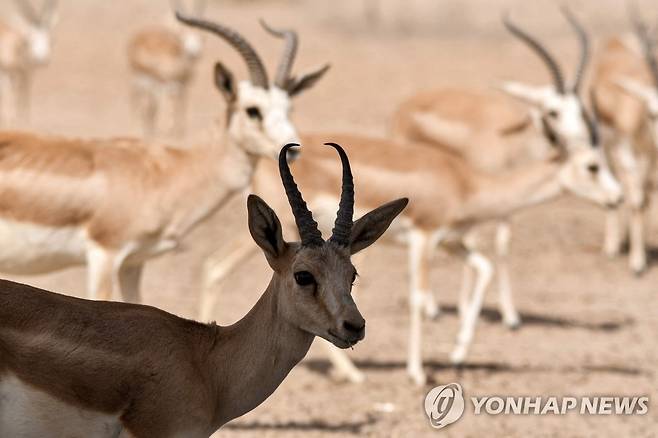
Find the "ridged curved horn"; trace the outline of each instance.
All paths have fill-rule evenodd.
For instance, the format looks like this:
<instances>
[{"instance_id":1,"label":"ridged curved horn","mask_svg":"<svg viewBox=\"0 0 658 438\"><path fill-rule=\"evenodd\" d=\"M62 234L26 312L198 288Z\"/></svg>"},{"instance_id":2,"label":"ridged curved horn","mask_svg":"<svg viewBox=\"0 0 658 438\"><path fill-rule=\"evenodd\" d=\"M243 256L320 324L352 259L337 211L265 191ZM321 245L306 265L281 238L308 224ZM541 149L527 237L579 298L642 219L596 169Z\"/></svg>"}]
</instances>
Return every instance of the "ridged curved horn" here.
<instances>
[{"instance_id":1,"label":"ridged curved horn","mask_svg":"<svg viewBox=\"0 0 658 438\"><path fill-rule=\"evenodd\" d=\"M296 56L298 45L298 36L295 31L287 29L277 29L270 27L262 18L260 21L261 26L269 33L275 37L285 39L285 47L279 64L274 82L275 85L281 89L285 90L291 75L292 67Z\"/></svg>"},{"instance_id":2,"label":"ridged curved horn","mask_svg":"<svg viewBox=\"0 0 658 438\"><path fill-rule=\"evenodd\" d=\"M580 46L580 59L575 74L572 89L575 95L579 93L581 87L584 74L590 59L590 50L589 37L583 26L569 8L566 5L561 8L563 14L577 35Z\"/></svg>"},{"instance_id":3,"label":"ridged curved horn","mask_svg":"<svg viewBox=\"0 0 658 438\"><path fill-rule=\"evenodd\" d=\"M503 15L503 22L506 28L515 36L523 42L539 56L548 68L553 80L557 93L564 94L566 90L564 78L560 68L554 58L542 44L536 39L513 23L511 21L508 13Z\"/></svg>"},{"instance_id":4,"label":"ridged curved horn","mask_svg":"<svg viewBox=\"0 0 658 438\"><path fill-rule=\"evenodd\" d=\"M336 149L340 157L343 169L342 176L342 186L339 207L334 227L332 231L332 235L329 240L340 246L348 247L350 243L351 232L353 223L354 201L354 187L353 178L349 161L347 155L342 147L335 143L325 143L325 145L330 146Z\"/></svg>"},{"instance_id":5,"label":"ridged curved horn","mask_svg":"<svg viewBox=\"0 0 658 438\"><path fill-rule=\"evenodd\" d=\"M207 31L219 36L237 50L246 62L250 75L251 81L254 85L265 89L269 88L267 73L261 60L257 53L244 37L237 32L223 25L205 20L186 16L177 10L176 15L178 20L190 26L196 27Z\"/></svg>"},{"instance_id":6,"label":"ridged curved horn","mask_svg":"<svg viewBox=\"0 0 658 438\"><path fill-rule=\"evenodd\" d=\"M658 87L658 62L655 55L655 43L649 30L645 22L641 18L636 3L632 3L629 7L629 14L637 36L641 43L643 48L645 58L654 82L654 85Z\"/></svg>"},{"instance_id":7,"label":"ridged curved horn","mask_svg":"<svg viewBox=\"0 0 658 438\"><path fill-rule=\"evenodd\" d=\"M290 148L299 146L299 144L289 143L282 148L279 155L279 169L283 185L296 222L300 237L302 246L319 246L325 244L317 223L314 219L295 182L290 170L287 160L287 152Z\"/></svg>"},{"instance_id":8,"label":"ridged curved horn","mask_svg":"<svg viewBox=\"0 0 658 438\"><path fill-rule=\"evenodd\" d=\"M590 103L592 108L592 112L590 113L586 110L586 106L582 105L583 111L583 117L585 121L587 126L590 139L590 144L594 147L600 146L601 139L599 127L600 123L600 117L599 108L597 103L596 94L594 88L590 88Z\"/></svg>"}]
</instances>

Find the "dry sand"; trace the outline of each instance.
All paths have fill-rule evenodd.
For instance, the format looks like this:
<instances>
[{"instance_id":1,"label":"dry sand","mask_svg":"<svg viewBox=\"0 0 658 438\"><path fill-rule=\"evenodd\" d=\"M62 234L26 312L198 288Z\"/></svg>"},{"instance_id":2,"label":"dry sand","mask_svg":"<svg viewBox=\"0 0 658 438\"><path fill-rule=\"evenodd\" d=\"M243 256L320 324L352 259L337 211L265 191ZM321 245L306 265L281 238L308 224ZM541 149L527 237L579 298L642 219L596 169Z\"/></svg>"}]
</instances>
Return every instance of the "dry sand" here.
<instances>
[{"instance_id":1,"label":"dry sand","mask_svg":"<svg viewBox=\"0 0 658 438\"><path fill-rule=\"evenodd\" d=\"M569 197L519 214L515 219L511 264L515 295L525 325L513 332L502 326L496 307L495 287L489 292L471 353L462 370L451 368L447 358L457 331L455 306L461 271L460 264L440 253L432 270L432 284L445 310L439 320L424 322L425 367L437 382L460 382L468 395L590 395L645 394L653 398L647 416L469 416L440 432L430 429L421 406L428 388L414 388L405 375L408 316L406 254L403 247L379 245L369 251L367 264L363 265L359 305L368 321L368 337L349 354L368 376L363 386L333 382L322 349L315 348L264 405L227 426L216 436L343 436L359 434L374 436L654 436L658 434L658 379L656 375L658 319L658 268L654 265L658 237L652 228L648 233L653 258L649 271L639 279L631 276L624 259L608 260L600 254L603 218L601 210ZM301 131L337 130L384 136L396 103L418 89L453 84L486 87L505 77L541 83L547 79L542 67L521 45L503 32L498 19L503 8L510 6L517 20L531 25L550 40L552 49L570 63L576 58L575 40L550 1L431 1L384 2L383 22L378 30L363 31L359 1L214 1L208 15L233 25L252 40L272 67L282 47L259 28L257 19L264 16L275 25L294 26L302 36L297 72L331 61L333 69L322 82L297 100L294 117ZM128 107L128 74L124 49L132 31L164 14L166 2L140 1L63 0L52 64L38 75L35 89L33 129L75 136L107 136L139 133ZM143 286L146 302L188 318L195 315L203 259L232 235L246 228L243 200L238 198L188 237L182 250L148 264ZM211 88L210 68L220 58L240 75L245 75L241 61L222 43L210 37L190 98L190 134L181 144L203 141L225 105L220 95ZM215 317L222 324L234 322L253 305L271 275L261 255L237 269L223 286ZM627 28L621 1L580 1L577 9L598 38ZM19 280L56 291L84 296L84 269L73 269L56 274ZM381 412L382 403L393 404L392 412Z\"/></svg>"}]
</instances>

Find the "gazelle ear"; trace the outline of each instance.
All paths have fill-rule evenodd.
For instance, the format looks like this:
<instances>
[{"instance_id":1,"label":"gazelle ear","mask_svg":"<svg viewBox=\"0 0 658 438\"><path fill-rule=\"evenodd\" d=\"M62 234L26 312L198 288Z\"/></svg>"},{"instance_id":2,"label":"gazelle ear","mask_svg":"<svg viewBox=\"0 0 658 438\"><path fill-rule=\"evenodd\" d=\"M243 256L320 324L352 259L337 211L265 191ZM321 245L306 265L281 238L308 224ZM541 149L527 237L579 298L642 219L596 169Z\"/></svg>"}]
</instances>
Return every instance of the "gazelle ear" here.
<instances>
[{"instance_id":1,"label":"gazelle ear","mask_svg":"<svg viewBox=\"0 0 658 438\"><path fill-rule=\"evenodd\" d=\"M622 77L614 81L614 84L620 88L625 92L641 100L645 103L649 103L652 99L654 95L654 88L646 85L638 81L631 78L626 77Z\"/></svg>"},{"instance_id":2,"label":"gazelle ear","mask_svg":"<svg viewBox=\"0 0 658 438\"><path fill-rule=\"evenodd\" d=\"M387 230L391 223L402 211L408 205L408 198L402 198L383 205L373 210L354 222L351 233L350 242L350 246L351 254L354 254L371 245Z\"/></svg>"},{"instance_id":3,"label":"gazelle ear","mask_svg":"<svg viewBox=\"0 0 658 438\"><path fill-rule=\"evenodd\" d=\"M545 87L533 86L517 82L507 81L499 85L497 88L501 91L530 105L537 106L541 106L546 102L548 89Z\"/></svg>"},{"instance_id":4,"label":"gazelle ear","mask_svg":"<svg viewBox=\"0 0 658 438\"><path fill-rule=\"evenodd\" d=\"M314 86L316 82L320 80L329 69L330 65L328 64L313 72L305 74L299 79L295 78L291 78L286 86L286 89L290 97L293 97L305 90Z\"/></svg>"},{"instance_id":5,"label":"gazelle ear","mask_svg":"<svg viewBox=\"0 0 658 438\"><path fill-rule=\"evenodd\" d=\"M288 246L286 242L283 240L281 224L275 212L259 197L253 194L248 197L247 203L249 231L256 244L263 250L269 263L274 268L273 263L285 253Z\"/></svg>"},{"instance_id":6,"label":"gazelle ear","mask_svg":"<svg viewBox=\"0 0 658 438\"><path fill-rule=\"evenodd\" d=\"M214 69L214 80L216 86L220 91L228 103L236 102L237 97L236 85L233 74L220 62L216 62Z\"/></svg>"}]
</instances>

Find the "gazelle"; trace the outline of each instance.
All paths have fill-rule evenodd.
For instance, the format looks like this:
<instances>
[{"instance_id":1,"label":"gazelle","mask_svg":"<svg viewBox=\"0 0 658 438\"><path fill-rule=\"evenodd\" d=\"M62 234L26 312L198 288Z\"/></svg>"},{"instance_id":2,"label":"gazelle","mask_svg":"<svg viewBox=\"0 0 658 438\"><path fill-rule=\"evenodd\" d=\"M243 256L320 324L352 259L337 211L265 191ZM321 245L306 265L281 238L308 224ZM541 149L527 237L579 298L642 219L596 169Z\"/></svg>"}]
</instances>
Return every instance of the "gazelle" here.
<instances>
[{"instance_id":1,"label":"gazelle","mask_svg":"<svg viewBox=\"0 0 658 438\"><path fill-rule=\"evenodd\" d=\"M441 245L466 262L477 274L472 294L462 296L460 302L462 321L456 346L451 355L452 362L460 363L464 360L473 335L485 291L492 273L491 263L463 240L471 228L487 220L506 217L516 210L548 200L566 190L604 205L615 205L621 198L621 189L610 173L600 148L584 145L571 151L559 144L555 145L553 156L498 174L484 173L455 154L422 145L411 144L403 147L390 141L340 134L302 135L303 144L315 144L320 137L352 145L351 166L360 179L357 212L379 204L383 198L397 197L404 192L413 193L414 197L392 229L408 243L409 253L411 327L409 349L408 372L416 383L422 384L425 380L421 359L421 310L430 294L429 277L431 257L437 245ZM320 223L324 222L339 194L331 188L341 175L334 171L333 158L317 148L305 147L301 161L309 162L296 171L297 180L304 186L306 197ZM254 188L272 203L285 199L272 184L275 173L270 163L262 161L254 178ZM219 269L224 273L250 252L249 246L235 245ZM290 226L291 218L285 218L283 223Z\"/></svg>"},{"instance_id":2,"label":"gazelle","mask_svg":"<svg viewBox=\"0 0 658 438\"><path fill-rule=\"evenodd\" d=\"M552 85L537 87L514 82L504 82L501 90L529 105L529 111L501 95L473 90L454 88L447 88L418 93L401 104L395 114L392 123L392 135L404 142L422 142L435 147L446 148L457 153L479 169L489 172L505 171L551 153L549 143L559 143L568 149L579 148L592 142L593 127L579 94L589 58L589 39L583 27L568 9L562 9L563 14L578 36L580 47L580 57L573 82L567 85L563 72L555 58L542 43L505 17L503 21L507 29L535 52L547 67L553 81ZM496 241L499 305L503 321L508 327L519 327L520 320L512 295L507 259L511 235L509 221L504 217L497 226ZM432 317L440 313L436 301L432 299L427 304L426 313ZM464 290L468 290L470 281L468 267L463 279Z\"/></svg>"},{"instance_id":3,"label":"gazelle","mask_svg":"<svg viewBox=\"0 0 658 438\"><path fill-rule=\"evenodd\" d=\"M0 126L3 126L3 112L11 122L18 120L25 122L29 120L30 106L30 95L32 79L36 68L43 66L49 62L51 54L51 32L55 23L57 0L44 0L41 10L33 8L29 0L14 0L21 18L11 23L0 21ZM11 94L12 106L4 103Z\"/></svg>"},{"instance_id":4,"label":"gazelle","mask_svg":"<svg viewBox=\"0 0 658 438\"><path fill-rule=\"evenodd\" d=\"M139 282L143 266L147 259L174 248L190 229L219 208L231 195L247 188L260 157L275 159L281 144L299 139L290 118L291 96L312 85L321 75L301 77L303 84L288 90L269 85L267 73L256 51L239 33L223 25L179 15L181 21L219 36L239 52L247 64L251 80L238 82L221 62L215 65L215 82L227 102L224 138L220 141L190 149L183 150L148 144L132 139L82 140L9 132L0 134L0 272L27 274L52 271L74 264L87 264L90 298L110 299L117 284L125 301L140 302Z\"/></svg>"},{"instance_id":5,"label":"gazelle","mask_svg":"<svg viewBox=\"0 0 658 438\"><path fill-rule=\"evenodd\" d=\"M194 75L194 71L202 51L202 38L196 31L171 19L171 14L167 14L167 24L150 26L139 31L130 40L127 51L132 77L132 100L133 108L141 121L143 134L147 139L154 135L161 106L167 100L170 104L170 135L181 136L184 132L186 121L186 104L189 85ZM171 0L171 9L196 17L202 17L208 0L194 0L193 7L189 9L184 7L181 0Z\"/></svg>"},{"instance_id":6,"label":"gazelle","mask_svg":"<svg viewBox=\"0 0 658 438\"><path fill-rule=\"evenodd\" d=\"M611 134L606 144L613 170L622 184L625 194L625 205L628 212L629 266L634 273L640 274L646 269L645 220L650 201L656 161L655 125L651 121L658 112L658 103L655 86L658 82L658 77L653 44L644 25L635 16L636 38L630 36L613 38L607 42L598 64L592 87L592 102ZM606 218L604 252L610 256L619 255L627 227L622 228L621 213L618 209L609 211ZM645 57L649 68L645 66Z\"/></svg>"},{"instance_id":7,"label":"gazelle","mask_svg":"<svg viewBox=\"0 0 658 438\"><path fill-rule=\"evenodd\" d=\"M407 199L399 199L381 206L353 223L354 188L348 158L340 146L334 144L343 162L341 196L333 233L328 240L324 240L294 181L286 160L288 145L278 155L281 177L302 242L285 242L277 214L259 197L252 195L247 200L249 228L252 237L264 254L273 272L269 285L251 310L240 321L226 327L186 320L152 307L132 304L88 301L60 295L12 282L0 281L0 435L4 437L80 436L89 437L208 437L227 422L255 408L272 394L291 370L305 356L315 336L322 337L340 348L349 348L365 337L365 321L351 297L351 286L357 274L349 256L375 242L407 203Z\"/></svg>"}]
</instances>

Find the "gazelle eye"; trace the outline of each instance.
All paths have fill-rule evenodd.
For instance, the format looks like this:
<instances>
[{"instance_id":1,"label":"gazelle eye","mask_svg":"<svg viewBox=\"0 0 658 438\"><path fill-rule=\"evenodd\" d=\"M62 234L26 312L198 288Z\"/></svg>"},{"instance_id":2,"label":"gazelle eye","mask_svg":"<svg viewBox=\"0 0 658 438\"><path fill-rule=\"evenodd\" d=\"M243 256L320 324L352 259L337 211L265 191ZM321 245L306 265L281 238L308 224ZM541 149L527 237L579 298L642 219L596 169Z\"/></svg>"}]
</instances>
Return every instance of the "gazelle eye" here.
<instances>
[{"instance_id":1,"label":"gazelle eye","mask_svg":"<svg viewBox=\"0 0 658 438\"><path fill-rule=\"evenodd\" d=\"M587 166L588 171L593 175L595 175L598 173L599 169L599 165L597 164L592 163Z\"/></svg>"},{"instance_id":2,"label":"gazelle eye","mask_svg":"<svg viewBox=\"0 0 658 438\"><path fill-rule=\"evenodd\" d=\"M246 108L246 112L249 118L261 121L262 119L262 115L259 108L254 106L252 106Z\"/></svg>"},{"instance_id":3,"label":"gazelle eye","mask_svg":"<svg viewBox=\"0 0 658 438\"><path fill-rule=\"evenodd\" d=\"M298 285L302 286L306 286L311 285L316 283L314 276L309 272L307 271L299 271L294 274L295 281L296 281Z\"/></svg>"}]
</instances>

